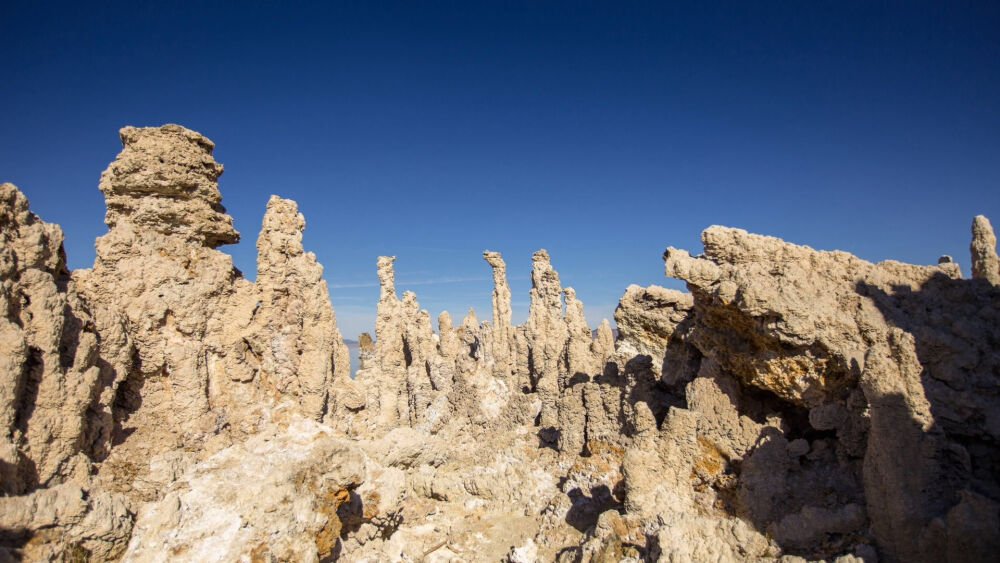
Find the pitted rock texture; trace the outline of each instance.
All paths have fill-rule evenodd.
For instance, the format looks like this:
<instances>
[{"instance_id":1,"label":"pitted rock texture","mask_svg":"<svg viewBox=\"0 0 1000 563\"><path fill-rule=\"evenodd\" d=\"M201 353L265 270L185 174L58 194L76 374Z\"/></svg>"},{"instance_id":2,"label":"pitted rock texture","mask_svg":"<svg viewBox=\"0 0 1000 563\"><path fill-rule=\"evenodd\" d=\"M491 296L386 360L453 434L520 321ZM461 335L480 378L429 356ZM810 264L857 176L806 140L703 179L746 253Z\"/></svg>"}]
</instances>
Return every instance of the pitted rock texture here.
<instances>
[{"instance_id":1,"label":"pitted rock texture","mask_svg":"<svg viewBox=\"0 0 1000 563\"><path fill-rule=\"evenodd\" d=\"M326 283L322 278L322 269L312 253L305 252L302 245L302 234L306 221L293 201L273 196L268 202L258 242L258 273L254 285L258 298L249 336L246 340L250 354L260 358L258 374L262 385L277 397L293 395L305 414L320 420L329 410L329 396L335 381L346 381L351 377L348 351L337 326Z\"/></svg>"},{"instance_id":2,"label":"pitted rock texture","mask_svg":"<svg viewBox=\"0 0 1000 563\"><path fill-rule=\"evenodd\" d=\"M348 441L333 437L331 429L304 418L292 416L285 420L269 422L247 441L225 449L188 470L165 491L161 500L146 505L139 513L124 561L161 561L166 556L200 561L277 560L314 561L331 556L344 525L337 513L373 469L360 451Z\"/></svg>"},{"instance_id":3,"label":"pitted rock texture","mask_svg":"<svg viewBox=\"0 0 1000 563\"><path fill-rule=\"evenodd\" d=\"M73 279L84 299L95 312L95 324L101 337L102 381L110 390L101 399L112 407L107 440L119 447L98 453L100 479L108 479L110 487L146 501L156 495L156 483L144 484L145 468L135 462L182 449L210 454L252 431L263 415L261 408L291 397L302 413L319 420L328 412L331 383L338 376L348 378L348 354L339 333L320 266L300 244L304 221L292 202L274 197L268 204L258 242L258 280L251 284L233 267L231 257L213 248L239 239L229 216L225 215L216 181L223 168L211 158L212 143L199 134L171 124L158 128L123 128L123 150L103 174L100 186L107 200L109 232L97 240L97 257L93 269L74 272ZM194 463L196 456L185 456L185 463Z\"/></svg>"},{"instance_id":4,"label":"pitted rock texture","mask_svg":"<svg viewBox=\"0 0 1000 563\"><path fill-rule=\"evenodd\" d=\"M995 522L1000 509L1000 490L986 469L998 459L996 418L1000 413L1000 399L995 390L1000 336L997 288L961 279L955 263L915 266L889 261L873 264L841 252L823 252L734 229L712 227L703 233L705 256L697 258L669 247L665 255L667 272L687 281L696 301L688 341L713 363L712 373L737 378L728 401L757 421L763 416L774 429L763 428L749 457L743 454L755 431L752 423L716 411L705 436L730 459L743 457L738 480L736 511L770 532L786 549L803 549L832 534L869 535L883 557L891 561L985 560L997 546L997 535L982 535L983 522ZM815 484L837 491L837 502L785 497L794 477L801 480L810 473ZM755 402L775 414L751 414L760 407L734 400L733 393L758 397ZM699 411L700 395L691 395L702 374L686 389L688 406ZM975 234L973 251L989 256L980 243L985 237ZM807 523L819 521L827 526L808 533ZM737 428L751 431L744 439L731 433ZM835 431L835 438L820 438L814 433Z\"/></svg>"},{"instance_id":5,"label":"pitted rock texture","mask_svg":"<svg viewBox=\"0 0 1000 563\"><path fill-rule=\"evenodd\" d=\"M179 235L190 241L214 248L220 245L238 242L240 234L233 228L232 219L221 205L221 196L216 183L224 168L212 158L213 142L196 132L172 124L156 128L126 127L119 131L124 149L101 176L100 189L105 195L107 210L105 221L112 229L124 223L131 224L139 235L148 230L165 235Z\"/></svg>"},{"instance_id":6,"label":"pitted rock texture","mask_svg":"<svg viewBox=\"0 0 1000 563\"><path fill-rule=\"evenodd\" d=\"M114 394L112 442L124 442L102 467L127 492L130 486L121 480L132 471L129 456L150 456L203 441L226 419L225 407L228 394L252 379L252 369L241 353L244 346L241 330L249 324L255 298L252 284L241 277L229 256L212 248L239 238L221 207L216 180L223 168L211 158L212 143L200 135L174 125L157 128L126 128L122 130L123 150L102 175L101 186L109 209L106 219L110 231L96 241L97 256L93 269L74 272L74 279L95 312L98 331L102 336L101 356L106 360Z\"/></svg>"},{"instance_id":7,"label":"pitted rock texture","mask_svg":"<svg viewBox=\"0 0 1000 563\"><path fill-rule=\"evenodd\" d=\"M541 405L539 417L541 427L546 434L545 439L553 442L558 433L558 407L560 392L565 385L566 370L562 361L563 351L568 338L568 330L562 316L561 284L557 272L552 268L548 253L543 249L534 253L532 260L530 304L528 318L525 326L530 356L529 371L533 386L537 391Z\"/></svg>"},{"instance_id":8,"label":"pitted rock texture","mask_svg":"<svg viewBox=\"0 0 1000 563\"><path fill-rule=\"evenodd\" d=\"M951 258L932 266L867 262L842 252L824 252L736 229L712 226L703 233L704 255L667 248L665 272L686 282L691 292L629 285L615 313L618 338L607 321L589 328L580 295L561 281L546 250L532 255L529 318L513 327L507 263L497 251L482 253L493 275L491 322L482 322L471 308L461 319L424 310L411 290L397 294L392 255L375 259L380 288L374 337L360 335L359 369L353 376L319 263L301 244L305 220L294 202L273 196L264 209L255 282L247 281L218 246L239 238L221 204L210 140L179 126L122 129L123 151L101 177L110 232L98 239L94 268L67 272L60 230L30 213L25 197L11 185L0 186L0 385L7 397L0 404L0 559L62 560L547 561L991 561L998 550L1000 430L1000 296L994 235L984 216L973 221L973 280L964 280Z\"/></svg>"},{"instance_id":9,"label":"pitted rock texture","mask_svg":"<svg viewBox=\"0 0 1000 563\"><path fill-rule=\"evenodd\" d=\"M514 329L511 324L511 293L506 276L506 265L500 253L493 251L484 251L483 256L492 269L494 288L492 295L492 345L499 376L508 377L512 375L516 361L516 350L514 338Z\"/></svg>"},{"instance_id":10,"label":"pitted rock texture","mask_svg":"<svg viewBox=\"0 0 1000 563\"><path fill-rule=\"evenodd\" d=\"M74 484L66 483L34 491L26 496L0 497L0 559L38 561L83 560L107 561L119 559L125 551L133 526L133 515L130 511L128 501L123 496L84 488Z\"/></svg>"},{"instance_id":11,"label":"pitted rock texture","mask_svg":"<svg viewBox=\"0 0 1000 563\"><path fill-rule=\"evenodd\" d=\"M672 344L676 347L690 322L689 318L693 304L693 298L690 294L653 285L645 288L635 285L627 287L615 312L615 319L619 333L619 346L627 356L647 355L656 360L653 364L654 371L659 374L664 373L663 359L668 358L667 352L668 346ZM677 369L674 360L681 360L670 355L670 360L665 375L669 376Z\"/></svg>"},{"instance_id":12,"label":"pitted rock texture","mask_svg":"<svg viewBox=\"0 0 1000 563\"><path fill-rule=\"evenodd\" d=\"M66 267L62 231L58 226L44 222L29 211L27 198L12 184L0 184L0 363L0 467L0 491L7 494L24 493L40 485L53 485L74 477L85 476L89 471L88 453L101 448L109 430L106 424L109 407L100 394L101 374L97 353L99 337L86 304L76 292Z\"/></svg>"},{"instance_id":13,"label":"pitted rock texture","mask_svg":"<svg viewBox=\"0 0 1000 563\"><path fill-rule=\"evenodd\" d=\"M972 277L984 279L994 285L1000 285L1000 260L997 255L996 248L996 238L992 227L989 221L985 216L979 215L974 218L972 226L972 240L970 247L972 262Z\"/></svg>"}]
</instances>

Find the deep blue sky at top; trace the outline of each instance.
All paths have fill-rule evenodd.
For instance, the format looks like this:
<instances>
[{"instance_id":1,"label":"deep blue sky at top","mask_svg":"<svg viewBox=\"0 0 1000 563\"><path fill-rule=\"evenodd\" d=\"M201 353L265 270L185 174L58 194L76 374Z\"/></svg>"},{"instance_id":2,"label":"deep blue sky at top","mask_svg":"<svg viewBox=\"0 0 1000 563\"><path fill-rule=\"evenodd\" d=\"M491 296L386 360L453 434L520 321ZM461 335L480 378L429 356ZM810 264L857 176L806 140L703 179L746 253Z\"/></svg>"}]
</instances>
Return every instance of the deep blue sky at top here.
<instances>
[{"instance_id":1,"label":"deep blue sky at top","mask_svg":"<svg viewBox=\"0 0 1000 563\"><path fill-rule=\"evenodd\" d=\"M266 200L273 193L297 200L307 220L305 243L323 265L342 329L349 338L372 327L377 290L374 265L377 254L397 254L397 288L414 290L431 315L448 308L457 322L470 304L488 320L491 283L481 250L501 250L509 265L516 320L526 315L531 251L547 247L565 285L576 287L592 325L610 313L628 283L674 285L663 277L661 253L668 244L700 252L699 232L711 223L736 226L824 249L842 248L868 259L934 263L940 254L953 254L968 274L969 225L973 214L985 213L1000 223L1000 10L997 3L936 2L666 3L623 2L347 3L322 7L291 2L57 2L6 0L0 3L0 180L18 184L42 218L63 225L71 268L92 264L94 238L105 232L98 175L119 150L118 127L176 122L199 131L217 142L216 158L227 167L219 186L244 241L224 249L251 279L255 271L255 242Z\"/></svg>"}]
</instances>

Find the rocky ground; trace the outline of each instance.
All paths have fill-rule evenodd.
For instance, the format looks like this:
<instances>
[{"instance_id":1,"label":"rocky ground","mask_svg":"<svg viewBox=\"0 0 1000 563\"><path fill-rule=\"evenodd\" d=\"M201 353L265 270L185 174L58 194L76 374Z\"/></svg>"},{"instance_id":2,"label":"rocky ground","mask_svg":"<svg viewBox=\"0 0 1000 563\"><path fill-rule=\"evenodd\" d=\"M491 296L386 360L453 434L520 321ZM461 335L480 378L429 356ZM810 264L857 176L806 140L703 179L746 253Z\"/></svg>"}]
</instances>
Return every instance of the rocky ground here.
<instances>
[{"instance_id":1,"label":"rocky ground","mask_svg":"<svg viewBox=\"0 0 1000 563\"><path fill-rule=\"evenodd\" d=\"M690 294L654 286L627 288L615 314L617 339L606 321L592 334L573 288L564 287L544 249L533 254L528 322L512 327L505 262L498 252L483 252L495 280L491 321L479 321L472 311L456 324L445 311L433 322L412 292L396 293L392 257L378 257L375 268L381 287L374 337L361 335L360 367L354 377L316 257L302 247L303 218L292 201L271 197L258 239L258 276L250 283L217 248L240 238L222 204L212 141L178 125L121 129L123 150L100 177L109 231L99 239L93 268L68 272L59 228L31 214L25 196L9 183L0 186L0 537L0 560L383 561L991 561L1000 548L1000 277L994 233L984 216L972 221L972 280L945 256L934 266L867 262L846 253L819 251L736 229L713 226L702 233L703 255L668 247L664 255L666 275L686 281Z\"/></svg>"}]
</instances>

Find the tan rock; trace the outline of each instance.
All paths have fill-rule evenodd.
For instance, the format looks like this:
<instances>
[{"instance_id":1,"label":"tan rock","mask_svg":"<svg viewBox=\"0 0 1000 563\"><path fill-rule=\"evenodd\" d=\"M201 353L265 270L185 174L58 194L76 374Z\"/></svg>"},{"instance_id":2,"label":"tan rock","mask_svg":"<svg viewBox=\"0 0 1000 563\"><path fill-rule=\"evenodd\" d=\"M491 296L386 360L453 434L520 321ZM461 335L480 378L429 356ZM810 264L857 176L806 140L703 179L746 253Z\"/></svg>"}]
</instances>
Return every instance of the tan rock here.
<instances>
[{"instance_id":1,"label":"tan rock","mask_svg":"<svg viewBox=\"0 0 1000 563\"><path fill-rule=\"evenodd\" d=\"M255 356L260 357L259 377L261 385L277 396L293 396L304 414L318 419L328 412L328 394L336 382L350 380L350 362L347 348L338 330L326 283L322 278L322 267L317 263L313 254L305 252L302 245L302 233L306 223L294 202L273 195L268 202L258 243L258 271L255 286L259 304L246 340Z\"/></svg>"},{"instance_id":2,"label":"tan rock","mask_svg":"<svg viewBox=\"0 0 1000 563\"><path fill-rule=\"evenodd\" d=\"M107 385L98 366L98 336L87 305L78 297L66 267L62 232L58 226L43 222L29 210L27 198L11 184L0 184L0 363L0 447L0 491L10 494L25 493L40 485L57 484L82 471L86 476L86 455L103 445L110 430L107 424L108 403L102 401L102 386Z\"/></svg>"},{"instance_id":3,"label":"tan rock","mask_svg":"<svg viewBox=\"0 0 1000 563\"><path fill-rule=\"evenodd\" d=\"M713 227L703 233L706 255L700 259L669 248L665 256L667 271L687 280L695 298L693 324L687 341L719 366L719 372L735 374L743 384L765 389L787 403L785 407L764 395L756 408L784 409L774 424L768 423L743 463L739 479L738 511L789 547L811 545L848 525L859 529L865 519L842 511L850 504L863 505L880 551L892 560L960 560L957 544L982 553L992 549L992 538L980 535L974 516L1000 505L996 497L983 497L961 506L955 503L988 485L971 469L993 454L1000 405L987 389L998 360L986 342L999 341L995 288L962 280L953 262L919 267L890 261L872 264L842 252L823 252L738 230ZM784 436L792 411L787 404L809 407L809 424L837 431L837 440L813 440L806 455L810 469L797 481L813 480L814 486L793 489L785 480L797 466L802 444L792 447ZM753 425L745 425L713 406L703 431L722 449L743 443L729 454L739 455L753 433ZM840 489L841 505L794 491L823 488ZM719 402L701 400L698 393L687 399L697 411ZM863 455L862 470L843 471L845 461ZM720 429L750 431L744 438L718 435ZM839 464L837 473L851 478L838 482L828 464ZM784 527L794 522L799 535L785 535ZM699 376L690 386L707 389ZM735 401L737 411L748 408ZM727 418L734 422L713 426Z\"/></svg>"},{"instance_id":4,"label":"tan rock","mask_svg":"<svg viewBox=\"0 0 1000 563\"><path fill-rule=\"evenodd\" d=\"M129 441L105 468L126 471L107 478L125 480L130 456L147 457L203 438L203 416L218 418L234 392L260 398L252 383L254 363L241 335L255 313L253 287L233 268L231 258L213 247L238 240L230 218L224 214L215 181L223 169L211 158L212 143L200 135L175 125L156 128L123 128L123 150L103 174L100 185L108 206L106 221L111 230L96 241L97 257L93 269L75 272L74 279L95 312L101 337L101 356L107 359L116 386L113 441Z\"/></svg>"},{"instance_id":5,"label":"tan rock","mask_svg":"<svg viewBox=\"0 0 1000 563\"><path fill-rule=\"evenodd\" d=\"M583 312L583 304L577 299L574 288L567 288L563 290L565 302L565 321L567 338L565 346L565 367L559 383L559 430L558 447L560 451L578 453L582 451L586 438L586 409L584 405L584 384L590 381L591 375L598 371L591 349L593 340Z\"/></svg>"},{"instance_id":6,"label":"tan rock","mask_svg":"<svg viewBox=\"0 0 1000 563\"><path fill-rule=\"evenodd\" d=\"M402 373L405 367L405 362L402 343L403 333L402 321L400 311L401 304L395 293L393 261L397 258L393 256L380 256L377 260L377 273L380 285L380 298L377 306L375 330L375 355L383 372L390 373Z\"/></svg>"},{"instance_id":7,"label":"tan rock","mask_svg":"<svg viewBox=\"0 0 1000 563\"><path fill-rule=\"evenodd\" d=\"M548 254L543 248L532 255L531 286L529 312L525 327L531 361L530 374L541 403L539 425L543 433L556 434L558 427L558 405L560 390L560 379L564 377L565 371L561 366L563 351L569 334L562 316L561 286L558 275L551 265ZM555 441L555 436L550 436L551 441Z\"/></svg>"},{"instance_id":8,"label":"tan rock","mask_svg":"<svg viewBox=\"0 0 1000 563\"><path fill-rule=\"evenodd\" d=\"M214 248L220 245L238 242L240 234L233 228L232 218L225 213L216 181L224 168L212 158L214 143L198 133L170 123L158 128L125 127L119 132L125 149L101 176L100 188L105 196L107 207L105 221L111 229L129 224L138 236L157 234L181 237L187 241Z\"/></svg>"},{"instance_id":9,"label":"tan rock","mask_svg":"<svg viewBox=\"0 0 1000 563\"><path fill-rule=\"evenodd\" d=\"M249 283L215 247L238 237L222 207L210 140L178 126L123 130L124 149L102 177L110 231L98 240L94 269L67 273L58 228L33 216L16 188L0 185L0 345L0 422L5 430L0 440L0 557L39 560L119 557L128 542L127 560L376 560L787 561L897 561L988 560L999 549L1000 495L993 466L1000 457L1000 404L997 393L1000 293L995 284L962 279L954 260L921 267L889 261L873 264L841 252L823 252L735 229L712 227L703 232L704 256L667 248L665 271L686 281L691 293L630 285L617 308L618 341L605 320L592 335L574 290L562 286L545 250L534 253L528 321L513 328L505 264L497 252L483 253L494 274L492 322L480 322L472 309L456 328L447 312L438 316L438 335L411 291L396 297L392 256L377 259L380 294L375 340L360 336L360 368L352 379L320 266L301 244L305 221L292 201L272 197L258 238L258 280ZM972 247L975 278L996 274L995 241L986 219L975 218Z\"/></svg>"},{"instance_id":10,"label":"tan rock","mask_svg":"<svg viewBox=\"0 0 1000 563\"><path fill-rule=\"evenodd\" d=\"M276 558L280 560L315 561L328 556L337 548L343 527L337 509L349 500L353 490L363 483L371 464L356 447L331 435L330 430L310 420L293 416L286 422L270 423L248 441L223 450L192 468L167 490L161 501L148 504L140 511L124 561L160 561L165 554L200 561L235 561L244 558Z\"/></svg>"},{"instance_id":11,"label":"tan rock","mask_svg":"<svg viewBox=\"0 0 1000 563\"><path fill-rule=\"evenodd\" d=\"M970 245L970 250L972 261L972 275L973 279L982 278L994 285L1000 285L1000 260L997 255L996 248L996 238L989 220L984 215L979 215L974 218L972 226L972 241Z\"/></svg>"},{"instance_id":12,"label":"tan rock","mask_svg":"<svg viewBox=\"0 0 1000 563\"><path fill-rule=\"evenodd\" d=\"M126 548L133 525L133 516L124 497L97 491L89 491L75 484L67 483L35 491L27 496L0 497L0 544L11 540L22 545L18 548L12 549L0 546L0 557L9 560L44 561L73 560L85 555L90 560L110 561L119 559Z\"/></svg>"},{"instance_id":13,"label":"tan rock","mask_svg":"<svg viewBox=\"0 0 1000 563\"><path fill-rule=\"evenodd\" d=\"M598 373L605 371L605 367L607 362L611 361L615 353L615 338L608 319L603 319L596 331L594 338L591 344L591 350L598 368Z\"/></svg>"},{"instance_id":14,"label":"tan rock","mask_svg":"<svg viewBox=\"0 0 1000 563\"><path fill-rule=\"evenodd\" d=\"M629 358L639 354L650 356L654 372L658 375L663 372L664 363L672 364L681 360L676 353L667 358L668 343L673 348L684 348L680 343L684 337L693 305L693 298L690 294L653 285L645 288L635 285L630 285L620 300L614 315L615 321L619 331L618 344L622 356ZM668 376L678 372L673 366L669 366Z\"/></svg>"},{"instance_id":15,"label":"tan rock","mask_svg":"<svg viewBox=\"0 0 1000 563\"><path fill-rule=\"evenodd\" d=\"M451 317L447 311L443 311L438 317L439 353L443 358L453 361L460 351L460 346L458 338L453 327Z\"/></svg>"},{"instance_id":16,"label":"tan rock","mask_svg":"<svg viewBox=\"0 0 1000 563\"><path fill-rule=\"evenodd\" d=\"M496 364L500 370L497 374L503 377L507 377L513 374L516 349L514 345L513 328L511 324L511 293L506 277L506 265L499 252L487 250L483 252L484 259L488 262L492 269L494 287L492 295L492 326L493 332L492 345L496 359Z\"/></svg>"}]
</instances>

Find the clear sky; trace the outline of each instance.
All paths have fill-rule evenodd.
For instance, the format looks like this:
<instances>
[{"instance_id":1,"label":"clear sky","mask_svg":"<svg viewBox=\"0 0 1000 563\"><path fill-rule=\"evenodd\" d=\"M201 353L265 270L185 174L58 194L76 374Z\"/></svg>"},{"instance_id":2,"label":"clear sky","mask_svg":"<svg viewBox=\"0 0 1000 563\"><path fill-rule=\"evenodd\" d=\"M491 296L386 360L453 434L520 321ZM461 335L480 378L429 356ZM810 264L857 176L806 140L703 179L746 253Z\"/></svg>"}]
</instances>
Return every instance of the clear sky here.
<instances>
[{"instance_id":1,"label":"clear sky","mask_svg":"<svg viewBox=\"0 0 1000 563\"><path fill-rule=\"evenodd\" d=\"M255 240L269 194L295 199L307 220L305 244L322 263L342 330L349 339L373 326L376 297L375 256L397 254L397 289L412 289L434 318L444 308L458 321L469 306L489 319L491 282L482 249L500 250L507 261L517 322L526 316L531 252L547 247L564 285L575 287L592 326L609 316L627 284L681 286L663 277L661 253L668 244L700 252L699 231L712 224L736 226L824 249L845 249L871 261L892 258L929 265L941 254L953 254L967 275L971 216L983 212L1000 224L1000 4L956 2L605 2L351 2L322 8L299 2L57 2L6 0L0 2L0 180L17 183L43 219L63 225L71 268L92 264L94 238L106 231L98 175L120 150L118 127L180 123L216 141L216 158L227 167L219 186L244 240L226 248L249 278L255 275Z\"/></svg>"}]
</instances>

